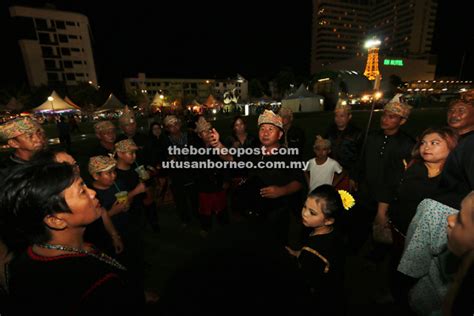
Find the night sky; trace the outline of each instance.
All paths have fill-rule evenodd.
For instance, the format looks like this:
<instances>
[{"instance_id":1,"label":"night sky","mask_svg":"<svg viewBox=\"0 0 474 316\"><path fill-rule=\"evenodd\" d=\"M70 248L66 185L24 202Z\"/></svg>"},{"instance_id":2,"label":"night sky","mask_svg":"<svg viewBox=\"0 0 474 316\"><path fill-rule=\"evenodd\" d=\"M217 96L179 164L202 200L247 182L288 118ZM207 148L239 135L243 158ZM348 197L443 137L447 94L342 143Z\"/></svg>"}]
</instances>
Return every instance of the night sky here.
<instances>
[{"instance_id":1,"label":"night sky","mask_svg":"<svg viewBox=\"0 0 474 316\"><path fill-rule=\"evenodd\" d=\"M309 76L312 5L311 0L286 1L282 4L275 1L222 1L218 2L192 1L146 1L136 0L123 4L116 2L77 0L47 1L55 5L57 9L79 12L88 16L93 35L92 42L99 82L103 86L113 90L122 88L124 77L136 76L138 72L144 72L149 76L170 77L219 78L232 77L239 73L248 79L257 77L268 81L282 68L291 67L297 75ZM433 47L433 52L438 54L437 76L458 76L463 54L466 51L463 75L463 79L474 79L474 28L470 23L469 10L458 10L458 6L446 1L440 1ZM0 88L9 84L19 84L26 79L22 65L21 57L14 33L8 29L8 6L15 4L21 5L42 6L46 1L2 0L0 6L0 35L5 41L2 50Z\"/></svg>"}]
</instances>

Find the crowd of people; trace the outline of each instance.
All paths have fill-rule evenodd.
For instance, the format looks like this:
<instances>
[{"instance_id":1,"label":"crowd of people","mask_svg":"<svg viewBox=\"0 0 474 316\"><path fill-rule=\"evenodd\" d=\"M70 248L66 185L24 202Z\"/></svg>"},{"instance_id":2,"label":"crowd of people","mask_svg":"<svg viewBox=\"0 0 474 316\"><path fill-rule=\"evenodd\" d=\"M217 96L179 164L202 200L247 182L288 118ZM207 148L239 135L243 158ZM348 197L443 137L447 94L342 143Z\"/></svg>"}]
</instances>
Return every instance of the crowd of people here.
<instances>
[{"instance_id":1,"label":"crowd of people","mask_svg":"<svg viewBox=\"0 0 474 316\"><path fill-rule=\"evenodd\" d=\"M14 151L1 163L0 196L0 314L25 314L28 308L53 314L120 314L132 308L136 314L144 313L146 304L159 304L162 314L205 313L225 303L240 289L253 294L240 301L241 306L259 306L265 311L290 309L297 314L306 307L321 315L343 315L347 312L343 297L347 256L362 253L382 271L387 282L380 282L380 292L387 295L404 314L428 315L443 312L447 315L471 315L474 311L474 197L471 192L474 187L474 93L471 89L449 104L446 126L429 126L415 138L403 131L403 125L409 120L411 107L398 98L385 105L378 129L366 134L351 122L351 106L339 102L334 111L334 121L323 135L312 135L314 158L302 162L307 134L294 122L292 110L282 107L277 114L267 109L258 118L258 135L249 134L244 117L236 116L230 125L231 135L225 138L201 115L190 128L184 129L180 118L171 114L151 124L147 135L139 132L134 113L127 108L118 121L120 134L111 120L95 123L96 144L90 148L87 170L81 170L73 157L65 151L48 148L45 133L36 121L28 117L17 118L0 125L0 135ZM154 232L160 233L159 209L163 204L164 191L170 189L181 230L187 230L194 218L199 220L201 236L212 244L192 266L178 271L161 296L145 287L144 226L149 225ZM216 168L214 164L223 162L246 167ZM213 235L215 222L224 233ZM200 168L183 168L185 164L197 163ZM188 154L191 148L202 149L198 154ZM259 302L254 301L257 289L261 295ZM246 259L255 256L253 263Z\"/></svg>"}]
</instances>

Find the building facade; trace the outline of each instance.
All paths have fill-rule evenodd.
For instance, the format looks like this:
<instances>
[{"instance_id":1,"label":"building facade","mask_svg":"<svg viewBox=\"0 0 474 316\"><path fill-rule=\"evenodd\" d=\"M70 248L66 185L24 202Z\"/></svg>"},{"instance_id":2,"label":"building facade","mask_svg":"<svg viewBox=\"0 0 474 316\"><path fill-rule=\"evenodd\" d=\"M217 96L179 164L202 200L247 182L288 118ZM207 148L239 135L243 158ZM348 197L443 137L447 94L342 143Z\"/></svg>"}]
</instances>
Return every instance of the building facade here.
<instances>
[{"instance_id":1,"label":"building facade","mask_svg":"<svg viewBox=\"0 0 474 316\"><path fill-rule=\"evenodd\" d=\"M76 85L80 82L87 82L98 86L89 31L89 22L87 17L78 13L62 11L50 8L34 8L19 6L12 6L9 13L13 19L29 83L33 87L50 84L61 83L68 85Z\"/></svg>"},{"instance_id":2,"label":"building facade","mask_svg":"<svg viewBox=\"0 0 474 316\"><path fill-rule=\"evenodd\" d=\"M326 0L313 0L312 32L311 55L311 73L315 73L322 70L323 67L334 62L350 58L364 54L363 49L363 45L366 38L370 15L367 1L348 1Z\"/></svg>"},{"instance_id":3,"label":"building facade","mask_svg":"<svg viewBox=\"0 0 474 316\"><path fill-rule=\"evenodd\" d=\"M145 73L139 73L137 77L124 79L125 90L127 94L141 93L147 95L151 101L156 93L164 95L168 101L172 101L177 99L184 100L190 100L195 99L199 102L203 102L212 94L217 98L224 99L224 94L230 93L238 97L238 100L246 101L248 98L248 81L240 75L233 78L219 80L215 79L195 79L173 78L147 78Z\"/></svg>"},{"instance_id":4,"label":"building facade","mask_svg":"<svg viewBox=\"0 0 474 316\"><path fill-rule=\"evenodd\" d=\"M344 0L313 0L312 46L311 57L311 74L324 70L328 66L349 59L366 56L367 52L364 48L364 41L371 37L376 37L381 41L380 52L381 56L394 56L411 60L418 59L423 60L432 66L434 58L430 55L437 8L436 0L398 0L394 1L386 0L368 0L364 1ZM406 80L414 80L420 78L406 78Z\"/></svg>"}]
</instances>

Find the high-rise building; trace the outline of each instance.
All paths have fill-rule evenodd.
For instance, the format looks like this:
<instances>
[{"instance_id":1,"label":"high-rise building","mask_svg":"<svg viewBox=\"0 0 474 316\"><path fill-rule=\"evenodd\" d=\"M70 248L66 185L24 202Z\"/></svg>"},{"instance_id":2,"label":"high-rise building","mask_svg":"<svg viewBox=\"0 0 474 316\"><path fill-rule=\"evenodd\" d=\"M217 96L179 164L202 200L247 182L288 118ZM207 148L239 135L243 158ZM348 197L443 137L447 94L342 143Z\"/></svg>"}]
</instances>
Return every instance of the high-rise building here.
<instances>
[{"instance_id":1,"label":"high-rise building","mask_svg":"<svg viewBox=\"0 0 474 316\"><path fill-rule=\"evenodd\" d=\"M363 43L367 36L367 29L369 22L369 7L366 1L321 0L313 0L312 38L311 65L311 73L319 72L326 65L337 61L351 58L355 56L361 56L363 53Z\"/></svg>"},{"instance_id":2,"label":"high-rise building","mask_svg":"<svg viewBox=\"0 0 474 316\"><path fill-rule=\"evenodd\" d=\"M89 32L89 22L87 17L81 14L57 10L53 8L35 8L19 6L12 6L9 13L13 19L29 83L31 87L61 82L67 85L75 85L80 82L88 82L94 85L98 85Z\"/></svg>"},{"instance_id":3,"label":"high-rise building","mask_svg":"<svg viewBox=\"0 0 474 316\"><path fill-rule=\"evenodd\" d=\"M348 0L313 0L312 46L311 57L311 74L320 71L328 65L344 60L361 56L367 53L363 45L366 39L375 36L381 41L380 52L381 56L395 56L401 58L420 59L429 60L437 7L436 0L368 0L364 1Z\"/></svg>"},{"instance_id":4,"label":"high-rise building","mask_svg":"<svg viewBox=\"0 0 474 316\"><path fill-rule=\"evenodd\" d=\"M382 42L381 50L387 55L393 55L403 57L418 59L424 59L429 58L431 50L437 9L437 2L434 0L415 0L407 1L399 0L397 1L377 1L371 7L370 26L369 24L368 33L379 38Z\"/></svg>"}]
</instances>

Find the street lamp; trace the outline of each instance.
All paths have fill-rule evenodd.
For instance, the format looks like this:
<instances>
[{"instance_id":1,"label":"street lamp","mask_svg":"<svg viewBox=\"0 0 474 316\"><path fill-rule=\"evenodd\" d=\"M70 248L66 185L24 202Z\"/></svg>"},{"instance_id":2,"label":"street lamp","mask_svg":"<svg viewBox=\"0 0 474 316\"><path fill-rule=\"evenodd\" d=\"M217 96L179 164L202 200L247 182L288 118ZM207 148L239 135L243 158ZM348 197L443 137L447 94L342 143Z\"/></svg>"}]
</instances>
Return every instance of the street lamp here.
<instances>
[{"instance_id":1,"label":"street lamp","mask_svg":"<svg viewBox=\"0 0 474 316\"><path fill-rule=\"evenodd\" d=\"M53 115L54 113L54 102L53 104L54 98L51 96L49 96L48 99L49 102L50 100L52 109Z\"/></svg>"}]
</instances>

